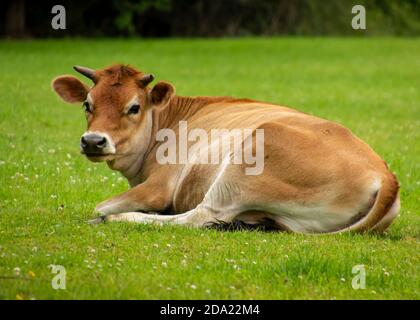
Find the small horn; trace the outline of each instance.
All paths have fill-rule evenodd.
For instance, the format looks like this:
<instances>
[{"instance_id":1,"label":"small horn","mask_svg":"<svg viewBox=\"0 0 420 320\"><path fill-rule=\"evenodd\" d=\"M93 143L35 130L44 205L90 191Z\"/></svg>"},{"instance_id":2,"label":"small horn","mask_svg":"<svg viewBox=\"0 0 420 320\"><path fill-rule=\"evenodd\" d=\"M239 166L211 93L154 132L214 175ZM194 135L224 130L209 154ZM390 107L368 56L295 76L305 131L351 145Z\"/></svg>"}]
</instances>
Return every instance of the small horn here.
<instances>
[{"instance_id":1,"label":"small horn","mask_svg":"<svg viewBox=\"0 0 420 320\"><path fill-rule=\"evenodd\" d=\"M73 66L74 70L80 73L90 79L94 82L96 83L96 79L97 81L95 74L95 70L88 68L80 66Z\"/></svg>"},{"instance_id":2,"label":"small horn","mask_svg":"<svg viewBox=\"0 0 420 320\"><path fill-rule=\"evenodd\" d=\"M152 74L147 74L143 76L138 80L138 84L143 88L148 87L146 86L150 83L154 80L154 75Z\"/></svg>"}]
</instances>

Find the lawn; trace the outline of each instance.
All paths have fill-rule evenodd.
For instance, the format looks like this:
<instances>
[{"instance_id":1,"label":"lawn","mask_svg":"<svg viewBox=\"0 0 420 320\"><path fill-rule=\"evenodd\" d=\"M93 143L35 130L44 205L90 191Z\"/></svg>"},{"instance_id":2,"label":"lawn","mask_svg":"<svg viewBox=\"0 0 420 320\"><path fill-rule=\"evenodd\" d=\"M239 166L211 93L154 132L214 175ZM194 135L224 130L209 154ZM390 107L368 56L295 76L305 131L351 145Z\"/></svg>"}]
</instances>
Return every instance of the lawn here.
<instances>
[{"instance_id":1,"label":"lawn","mask_svg":"<svg viewBox=\"0 0 420 320\"><path fill-rule=\"evenodd\" d=\"M420 290L420 39L373 38L369 39L301 38L206 40L57 40L18 42L0 41L0 299L308 299L420 299ZM387 161L401 183L402 211L387 233L383 236L346 234L311 236L253 231L224 232L213 230L196 230L180 227L162 227L121 223L94 225L87 224L97 203L128 188L127 182L104 164L91 164L79 154L79 138L86 127L82 107L62 103L50 87L51 78L61 74L75 74L71 67L76 64L99 68L115 62L127 63L154 74L158 80L171 80L180 95L226 95L253 98L285 105L343 124L368 143ZM66 290L56 290L50 285L54 275L49 265L62 265L66 271ZM366 289L352 289L352 267L361 264L366 268Z\"/></svg>"}]
</instances>

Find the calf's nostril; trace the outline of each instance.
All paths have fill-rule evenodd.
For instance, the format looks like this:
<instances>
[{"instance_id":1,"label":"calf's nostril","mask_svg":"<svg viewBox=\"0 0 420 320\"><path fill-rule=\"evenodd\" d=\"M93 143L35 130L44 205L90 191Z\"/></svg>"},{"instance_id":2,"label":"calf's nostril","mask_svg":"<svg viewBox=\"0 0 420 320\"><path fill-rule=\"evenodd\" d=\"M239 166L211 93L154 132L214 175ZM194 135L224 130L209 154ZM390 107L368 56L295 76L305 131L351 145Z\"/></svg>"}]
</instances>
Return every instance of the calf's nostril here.
<instances>
[{"instance_id":1,"label":"calf's nostril","mask_svg":"<svg viewBox=\"0 0 420 320\"><path fill-rule=\"evenodd\" d=\"M106 138L104 137L97 143L97 147L100 148L104 148L106 145Z\"/></svg>"},{"instance_id":2,"label":"calf's nostril","mask_svg":"<svg viewBox=\"0 0 420 320\"><path fill-rule=\"evenodd\" d=\"M84 137L82 137L81 140L80 144L82 148L86 148L87 144L87 143Z\"/></svg>"}]
</instances>

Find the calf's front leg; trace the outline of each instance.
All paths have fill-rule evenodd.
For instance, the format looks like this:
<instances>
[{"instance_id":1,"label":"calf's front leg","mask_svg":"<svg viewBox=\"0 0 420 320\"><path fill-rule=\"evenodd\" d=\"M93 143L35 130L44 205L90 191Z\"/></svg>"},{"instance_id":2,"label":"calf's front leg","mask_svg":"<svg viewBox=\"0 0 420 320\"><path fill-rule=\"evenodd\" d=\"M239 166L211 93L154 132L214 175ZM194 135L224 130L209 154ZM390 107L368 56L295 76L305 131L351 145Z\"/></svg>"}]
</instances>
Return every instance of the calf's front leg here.
<instances>
[{"instance_id":1,"label":"calf's front leg","mask_svg":"<svg viewBox=\"0 0 420 320\"><path fill-rule=\"evenodd\" d=\"M221 222L228 223L232 221L237 216L238 212L230 212L228 211L218 212L200 203L196 208L184 213L175 215L160 215L146 214L139 212L128 212L108 215L98 218L95 222L99 223L107 221L112 222L122 221L146 224L152 224L165 225L163 224L181 225L193 227L204 227L213 225Z\"/></svg>"},{"instance_id":2,"label":"calf's front leg","mask_svg":"<svg viewBox=\"0 0 420 320\"><path fill-rule=\"evenodd\" d=\"M95 207L95 212L104 215L133 211L152 212L160 212L168 208L172 200L171 190L169 190L167 183L162 183L163 179L148 179L143 183L138 185L123 193L102 202ZM157 180L159 180L159 184Z\"/></svg>"}]
</instances>

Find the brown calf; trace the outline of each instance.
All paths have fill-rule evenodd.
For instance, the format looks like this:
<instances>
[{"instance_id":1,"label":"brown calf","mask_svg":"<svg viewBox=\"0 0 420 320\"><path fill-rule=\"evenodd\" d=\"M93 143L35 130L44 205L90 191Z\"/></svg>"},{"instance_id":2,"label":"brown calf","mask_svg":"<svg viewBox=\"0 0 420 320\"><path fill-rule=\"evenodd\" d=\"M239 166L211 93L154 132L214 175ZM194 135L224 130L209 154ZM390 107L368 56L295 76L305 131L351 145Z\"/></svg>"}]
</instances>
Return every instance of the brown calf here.
<instances>
[{"instance_id":1,"label":"brown calf","mask_svg":"<svg viewBox=\"0 0 420 320\"><path fill-rule=\"evenodd\" d=\"M84 103L88 127L81 139L81 151L92 161L106 161L111 169L120 171L129 181L131 189L99 204L95 210L102 216L94 221L131 221L139 223L172 223L198 227L239 221L251 225L269 225L280 230L305 233L328 233L346 231L385 230L399 212L398 182L383 160L366 144L341 125L284 107L247 99L235 99L228 97L176 97L173 84L160 81L151 88L147 87L154 77L122 65L115 65L101 70L93 70L81 67L74 68L92 80L95 86L90 87L72 76L61 76L53 80L52 86L62 99L71 103ZM220 145L197 138L209 136L216 129L233 131L243 129L237 137L241 151L237 148L224 153L220 151ZM237 154L242 161L247 153L252 156L263 150L263 169L247 175L251 163L231 161ZM188 148L187 162L181 160L180 148L176 150L176 163L161 162L166 156L162 149L165 144L168 150L183 145ZM204 150L220 161L190 161L196 159L210 159L201 156ZM181 132L183 128L201 142L192 149L193 139ZM169 142L170 134L162 134L162 129L170 130L175 140ZM263 132L263 140L259 139L259 132Z\"/></svg>"}]
</instances>

